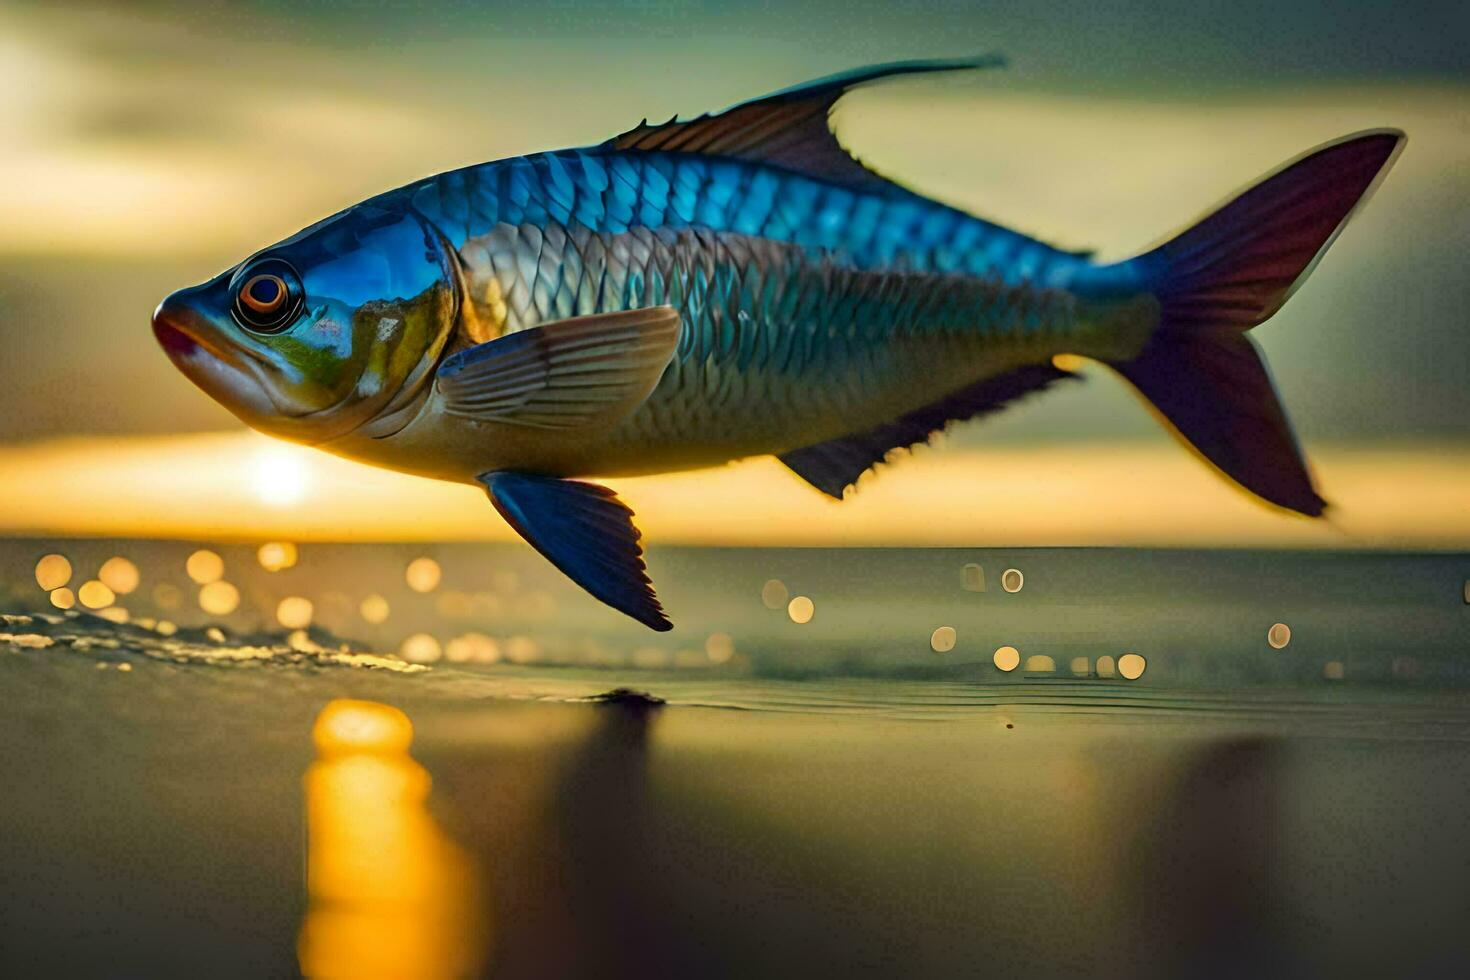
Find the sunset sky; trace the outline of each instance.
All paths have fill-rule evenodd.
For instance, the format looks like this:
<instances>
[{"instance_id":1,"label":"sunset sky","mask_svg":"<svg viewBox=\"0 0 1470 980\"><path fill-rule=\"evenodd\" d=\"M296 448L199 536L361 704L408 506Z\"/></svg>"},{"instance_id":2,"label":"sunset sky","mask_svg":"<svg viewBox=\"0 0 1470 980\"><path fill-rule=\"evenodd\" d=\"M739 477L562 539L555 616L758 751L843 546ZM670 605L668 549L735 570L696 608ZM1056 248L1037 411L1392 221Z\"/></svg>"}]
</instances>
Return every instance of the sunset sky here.
<instances>
[{"instance_id":1,"label":"sunset sky","mask_svg":"<svg viewBox=\"0 0 1470 980\"><path fill-rule=\"evenodd\" d=\"M1255 333L1338 517L1328 528L1278 516L1240 500L1172 442L1109 371L1090 367L1088 384L952 434L946 450L891 467L853 501L833 506L768 461L699 474L619 482L654 540L727 543L1230 543L1470 547L1470 351L1464 259L1470 252L1470 15L1463 4L1216 5L974 2L789 4L650 1L615 5L563 1L533 4L199 4L183 15L149 3L129 8L6 4L0 14L0 324L0 532L399 538L507 536L481 494L364 469L256 438L176 372L157 349L146 324L156 301L343 206L426 174L516 153L596 142L644 119L698 113L861 63L1001 51L1013 61L1006 71L898 83L854 96L837 116L841 137L875 166L923 191L1050 241L1122 258L1167 235L1277 164L1325 140L1373 125L1405 128L1410 144L1385 183L1285 310ZM920 520L939 507L954 520ZM703 518L712 502L729 520Z\"/></svg>"}]
</instances>

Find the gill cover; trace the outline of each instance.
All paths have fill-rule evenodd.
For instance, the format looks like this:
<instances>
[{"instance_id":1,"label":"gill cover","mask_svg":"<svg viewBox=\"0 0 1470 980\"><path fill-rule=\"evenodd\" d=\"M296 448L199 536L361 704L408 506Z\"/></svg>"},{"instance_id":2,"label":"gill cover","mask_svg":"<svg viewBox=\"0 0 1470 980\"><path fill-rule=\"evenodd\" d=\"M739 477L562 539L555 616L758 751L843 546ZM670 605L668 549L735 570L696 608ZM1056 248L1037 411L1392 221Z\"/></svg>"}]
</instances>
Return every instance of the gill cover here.
<instances>
[{"instance_id":1,"label":"gill cover","mask_svg":"<svg viewBox=\"0 0 1470 980\"><path fill-rule=\"evenodd\" d=\"M389 197L350 208L260 252L209 282L171 295L155 314L154 329L165 349L190 379L253 427L303 443L330 441L412 403L428 382L454 324L458 300L452 250L426 221Z\"/></svg>"}]
</instances>

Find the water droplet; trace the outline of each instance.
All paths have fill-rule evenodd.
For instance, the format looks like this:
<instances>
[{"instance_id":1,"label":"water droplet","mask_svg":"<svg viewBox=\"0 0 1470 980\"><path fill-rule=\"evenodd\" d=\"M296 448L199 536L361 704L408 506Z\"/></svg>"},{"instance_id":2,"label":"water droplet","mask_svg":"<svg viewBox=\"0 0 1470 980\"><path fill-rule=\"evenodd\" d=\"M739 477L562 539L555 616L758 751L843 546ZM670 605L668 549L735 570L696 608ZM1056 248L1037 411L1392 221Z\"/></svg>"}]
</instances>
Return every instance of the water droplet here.
<instances>
[{"instance_id":1,"label":"water droplet","mask_svg":"<svg viewBox=\"0 0 1470 980\"><path fill-rule=\"evenodd\" d=\"M1288 625L1281 623L1276 623L1269 628L1267 637L1269 645L1273 648L1279 650L1284 648L1291 642L1291 631Z\"/></svg>"},{"instance_id":2,"label":"water droplet","mask_svg":"<svg viewBox=\"0 0 1470 980\"><path fill-rule=\"evenodd\" d=\"M1002 573L1001 582L1004 591L1008 593L1017 593L1024 587L1024 575L1019 569L1009 568Z\"/></svg>"}]
</instances>

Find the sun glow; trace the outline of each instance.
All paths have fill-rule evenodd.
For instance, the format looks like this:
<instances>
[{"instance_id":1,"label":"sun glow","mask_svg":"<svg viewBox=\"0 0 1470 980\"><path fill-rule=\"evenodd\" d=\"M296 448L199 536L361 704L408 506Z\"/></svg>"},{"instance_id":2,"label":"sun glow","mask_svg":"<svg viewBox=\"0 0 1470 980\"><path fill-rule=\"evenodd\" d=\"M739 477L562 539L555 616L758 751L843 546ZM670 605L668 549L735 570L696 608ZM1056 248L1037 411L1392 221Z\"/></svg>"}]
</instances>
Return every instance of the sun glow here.
<instances>
[{"instance_id":1,"label":"sun glow","mask_svg":"<svg viewBox=\"0 0 1470 980\"><path fill-rule=\"evenodd\" d=\"M255 496L262 504L277 508L287 508L302 504L311 488L310 463L304 457L307 451L273 442L268 442L257 449L251 462L250 485Z\"/></svg>"},{"instance_id":2,"label":"sun glow","mask_svg":"<svg viewBox=\"0 0 1470 980\"><path fill-rule=\"evenodd\" d=\"M927 453L887 468L839 507L770 459L703 471L607 481L635 511L646 539L656 545L1050 545L1470 548L1470 511L1463 488L1470 483L1470 450L1451 444L1388 449L1323 447L1313 452L1315 468L1334 505L1330 522L1293 519L1254 504L1162 437L1154 441L994 447L984 452ZM349 462L314 450L273 442L251 432L183 436L63 440L9 448L0 457L0 535L147 536L208 540L344 541L517 540L475 487L431 481ZM784 610L793 591L775 580L760 591L767 607ZM967 588L987 585L979 571ZM45 578L60 577L58 561ZM997 590L1006 583L997 567Z\"/></svg>"}]
</instances>

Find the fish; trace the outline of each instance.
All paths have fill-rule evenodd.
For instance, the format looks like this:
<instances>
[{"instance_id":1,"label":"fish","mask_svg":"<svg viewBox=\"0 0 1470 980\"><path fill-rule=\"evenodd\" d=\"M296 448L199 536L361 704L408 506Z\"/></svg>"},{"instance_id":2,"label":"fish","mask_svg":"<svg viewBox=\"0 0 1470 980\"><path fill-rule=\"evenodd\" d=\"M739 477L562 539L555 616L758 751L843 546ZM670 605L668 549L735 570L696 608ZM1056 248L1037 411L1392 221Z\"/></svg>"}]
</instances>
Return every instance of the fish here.
<instances>
[{"instance_id":1,"label":"fish","mask_svg":"<svg viewBox=\"0 0 1470 980\"><path fill-rule=\"evenodd\" d=\"M1300 286L1400 153L1406 134L1393 128L1354 133L1298 156L1160 245L1118 262L1099 263L931 199L872 169L840 144L830 117L846 93L901 76L998 68L999 57L873 65L793 87L708 115L637 126L598 145L512 157L430 176L349 207L161 302L151 321L157 342L187 378L253 428L341 456L422 477L477 485L515 531L589 595L656 631L672 627L649 577L633 512L595 478L679 471L771 454L820 492L841 501L864 474L953 424L998 413L1029 397L1080 381L1065 355L1105 363L1137 391L1168 428L1217 472L1268 504L1314 518L1327 510L1250 331L1272 317Z\"/></svg>"}]
</instances>

